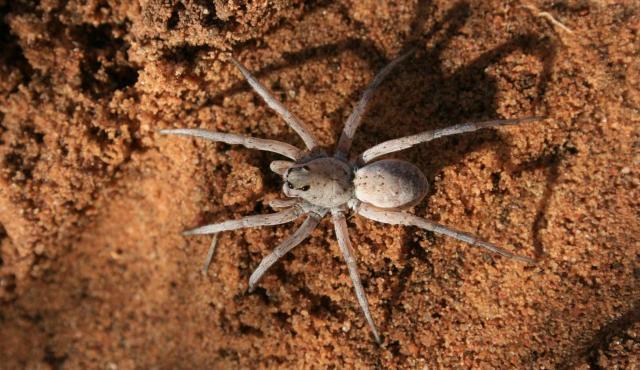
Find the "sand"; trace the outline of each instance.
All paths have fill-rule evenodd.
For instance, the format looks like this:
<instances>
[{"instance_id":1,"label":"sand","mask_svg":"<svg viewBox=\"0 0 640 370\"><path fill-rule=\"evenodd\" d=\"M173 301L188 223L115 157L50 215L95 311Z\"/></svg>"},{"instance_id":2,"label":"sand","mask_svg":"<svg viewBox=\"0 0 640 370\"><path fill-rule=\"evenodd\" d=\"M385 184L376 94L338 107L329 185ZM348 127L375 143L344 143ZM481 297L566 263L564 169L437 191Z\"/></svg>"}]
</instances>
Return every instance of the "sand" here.
<instances>
[{"instance_id":1,"label":"sand","mask_svg":"<svg viewBox=\"0 0 640 370\"><path fill-rule=\"evenodd\" d=\"M40 2L0 0L0 367L6 369L395 368L639 368L640 362L640 13L636 1L359 1L260 1L256 2L164 1L44 0ZM299 146L303 143L251 90L228 60L231 52L263 81L287 106L310 125L328 150L335 144L345 120L365 86L388 61L411 46L416 54L396 69L372 101L353 147L356 153L385 140L466 121L541 115L545 121L445 138L392 155L418 165L432 184L427 198L410 212L468 232L539 261L531 267L413 227L386 226L355 216L347 220L372 311L384 339L380 347L374 342L359 308L329 220L323 221L310 238L271 270L254 293L247 293L247 279L262 258L301 223L223 233L208 275L200 274L210 237L182 237L183 229L270 210L267 203L280 196L280 179L268 169L278 155L186 138L160 136L158 128L195 127L283 140Z\"/></svg>"}]
</instances>

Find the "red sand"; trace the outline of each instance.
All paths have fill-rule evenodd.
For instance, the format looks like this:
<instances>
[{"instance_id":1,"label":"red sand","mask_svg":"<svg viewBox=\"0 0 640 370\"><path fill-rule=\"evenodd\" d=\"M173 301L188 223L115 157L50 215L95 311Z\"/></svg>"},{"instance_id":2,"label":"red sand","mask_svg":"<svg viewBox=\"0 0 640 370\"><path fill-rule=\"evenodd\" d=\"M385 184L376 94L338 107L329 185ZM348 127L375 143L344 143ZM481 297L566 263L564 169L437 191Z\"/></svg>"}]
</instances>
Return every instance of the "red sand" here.
<instances>
[{"instance_id":1,"label":"red sand","mask_svg":"<svg viewBox=\"0 0 640 370\"><path fill-rule=\"evenodd\" d=\"M399 1L308 2L284 1L216 4L210 1L146 1L130 6L102 0L0 1L0 367L10 369L254 368L258 367L379 368L632 368L640 366L640 18L636 1L501 2ZM547 121L444 139L396 154L418 165L428 176L433 188L415 213L478 235L541 261L533 267L489 255L456 241L412 228L386 226L355 217L348 220L370 304L385 341L380 348L372 339L357 304L329 221L323 222L311 238L271 270L255 294L246 294L247 278L263 256L299 224L224 233L207 277L198 273L210 240L206 237L182 238L180 231L209 222L269 211L266 203L279 196L280 181L267 167L276 155L190 139L158 136L157 128L199 127L285 140L298 145L302 142L252 91L226 59L232 50L283 102L311 125L325 146L333 147L345 120L363 88L386 62L410 44L417 47L416 55L400 67L377 94L354 145L357 151L391 138L469 120L547 115ZM541 12L547 12L572 30L571 34L552 24Z\"/></svg>"}]
</instances>

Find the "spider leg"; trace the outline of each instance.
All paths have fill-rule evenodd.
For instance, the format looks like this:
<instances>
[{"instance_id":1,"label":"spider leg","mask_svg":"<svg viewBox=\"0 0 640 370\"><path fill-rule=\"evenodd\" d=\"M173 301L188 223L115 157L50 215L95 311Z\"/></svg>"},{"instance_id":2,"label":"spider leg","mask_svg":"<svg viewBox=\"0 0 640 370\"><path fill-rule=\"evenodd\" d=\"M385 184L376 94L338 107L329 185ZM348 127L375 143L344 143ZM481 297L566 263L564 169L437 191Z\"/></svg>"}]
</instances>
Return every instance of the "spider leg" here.
<instances>
[{"instance_id":1,"label":"spider leg","mask_svg":"<svg viewBox=\"0 0 640 370\"><path fill-rule=\"evenodd\" d=\"M413 135L387 141L383 142L368 149L360 155L361 162L367 163L376 158L389 153L395 152L409 148L418 144L427 142L441 137L463 133L472 132L484 128L508 125L515 125L538 120L545 118L543 117L526 117L528 118L513 119L495 120L479 122L471 122L459 124L446 128L426 131Z\"/></svg>"},{"instance_id":2,"label":"spider leg","mask_svg":"<svg viewBox=\"0 0 640 370\"><path fill-rule=\"evenodd\" d=\"M174 135L198 137L217 142L223 142L229 144L239 144L251 149L274 152L295 160L302 156L301 150L289 144L274 140L264 139L229 133L223 133L198 129L165 129L160 131L161 134L167 134Z\"/></svg>"},{"instance_id":3,"label":"spider leg","mask_svg":"<svg viewBox=\"0 0 640 370\"><path fill-rule=\"evenodd\" d=\"M533 259L515 254L504 249L498 247L493 244L479 240L473 235L443 226L420 217L404 212L383 210L366 204L361 204L356 212L366 218L383 223L416 226L423 229L454 238L474 246L478 246L505 257L527 263L536 263Z\"/></svg>"},{"instance_id":4,"label":"spider leg","mask_svg":"<svg viewBox=\"0 0 640 370\"><path fill-rule=\"evenodd\" d=\"M287 238L268 255L262 259L259 265L251 275L249 281L249 292L252 292L257 284L269 268L281 258L308 237L315 228L323 217L315 213L311 212L301 226L291 235Z\"/></svg>"},{"instance_id":5,"label":"spider leg","mask_svg":"<svg viewBox=\"0 0 640 370\"><path fill-rule=\"evenodd\" d=\"M207 255L204 264L203 263L202 273L206 275L208 271L209 266L212 260L216 247L218 241L219 233L214 233L213 236Z\"/></svg>"},{"instance_id":6,"label":"spider leg","mask_svg":"<svg viewBox=\"0 0 640 370\"><path fill-rule=\"evenodd\" d=\"M282 177L283 177L287 170L295 164L294 162L283 160L275 160L270 163L270 169L275 173Z\"/></svg>"},{"instance_id":7,"label":"spider leg","mask_svg":"<svg viewBox=\"0 0 640 370\"><path fill-rule=\"evenodd\" d=\"M234 220L229 220L199 227L183 232L183 235L192 235L213 234L224 231L263 226L272 226L290 222L296 219L304 213L300 207L292 207L279 212L268 214L253 215Z\"/></svg>"},{"instance_id":8,"label":"spider leg","mask_svg":"<svg viewBox=\"0 0 640 370\"><path fill-rule=\"evenodd\" d=\"M411 49L393 60L382 69L378 73L363 93L359 101L347 120L339 140L335 156L345 160L350 148L356 131L361 122L363 114L367 106L373 95L382 82L395 67L413 53L415 49Z\"/></svg>"},{"instance_id":9,"label":"spider leg","mask_svg":"<svg viewBox=\"0 0 640 370\"><path fill-rule=\"evenodd\" d=\"M231 60L234 65L238 68L252 88L258 93L271 109L277 112L287 123L302 139L309 150L310 150L318 146L318 140L311 132L308 126L292 113L287 110L285 106L273 97L270 93L242 64L232 57Z\"/></svg>"},{"instance_id":10,"label":"spider leg","mask_svg":"<svg viewBox=\"0 0 640 370\"><path fill-rule=\"evenodd\" d=\"M332 211L332 216L339 247L345 259L354 288L356 296L377 343L381 344L381 339L370 312L369 306L359 274L357 265L349 238L345 217L343 213L339 211Z\"/></svg>"},{"instance_id":11,"label":"spider leg","mask_svg":"<svg viewBox=\"0 0 640 370\"><path fill-rule=\"evenodd\" d=\"M288 208L294 206L299 203L300 203L300 199L298 198L288 198L286 199L276 199L272 200L269 204L270 207L275 210L278 209Z\"/></svg>"}]
</instances>

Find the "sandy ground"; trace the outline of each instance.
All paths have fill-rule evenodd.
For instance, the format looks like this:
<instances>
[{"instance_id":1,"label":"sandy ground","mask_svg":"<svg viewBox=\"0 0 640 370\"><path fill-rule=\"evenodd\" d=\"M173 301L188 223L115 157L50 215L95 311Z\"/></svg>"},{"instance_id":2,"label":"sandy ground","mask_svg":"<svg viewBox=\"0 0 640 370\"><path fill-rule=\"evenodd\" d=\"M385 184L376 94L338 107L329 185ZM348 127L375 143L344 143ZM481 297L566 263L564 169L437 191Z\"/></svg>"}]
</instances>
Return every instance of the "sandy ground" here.
<instances>
[{"instance_id":1,"label":"sandy ground","mask_svg":"<svg viewBox=\"0 0 640 370\"><path fill-rule=\"evenodd\" d=\"M220 1L143 0L138 3L101 0L0 1L0 367L4 369L383 368L636 368L640 367L640 14L637 1L342 1ZM491 255L448 238L409 227L386 226L352 216L348 222L370 304L385 343L375 345L360 311L330 223L326 219L305 243L273 268L253 294L246 293L248 277L261 259L300 223L224 233L209 274L198 273L209 243L209 237L182 237L182 229L250 214L270 212L267 202L280 196L280 180L268 167L279 156L238 147L156 134L160 127L197 127L278 139L302 146L301 140L253 93L227 59L232 51L331 148L361 91L382 66L411 45L417 52L391 75L373 101L354 145L357 152L384 140L469 120L546 115L546 121L441 139L394 155L417 164L432 184L428 197L411 212L477 235L539 261L535 267Z\"/></svg>"}]
</instances>

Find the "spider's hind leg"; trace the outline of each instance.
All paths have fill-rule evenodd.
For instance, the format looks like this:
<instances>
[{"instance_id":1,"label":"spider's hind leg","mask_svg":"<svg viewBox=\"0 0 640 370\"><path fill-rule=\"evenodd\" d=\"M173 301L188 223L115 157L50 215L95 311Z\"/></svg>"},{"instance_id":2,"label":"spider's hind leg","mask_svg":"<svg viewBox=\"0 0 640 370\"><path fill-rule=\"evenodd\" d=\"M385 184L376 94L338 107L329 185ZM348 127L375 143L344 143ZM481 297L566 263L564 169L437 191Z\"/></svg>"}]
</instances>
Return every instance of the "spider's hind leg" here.
<instances>
[{"instance_id":1,"label":"spider's hind leg","mask_svg":"<svg viewBox=\"0 0 640 370\"><path fill-rule=\"evenodd\" d=\"M526 117L526 118L494 120L479 122L470 122L459 124L445 128L425 131L417 134L403 137L386 141L376 145L368 149L359 156L359 162L367 163L383 155L406 149L419 144L428 142L441 137L471 132L486 128L510 125L516 125L544 119L546 117Z\"/></svg>"},{"instance_id":2,"label":"spider's hind leg","mask_svg":"<svg viewBox=\"0 0 640 370\"><path fill-rule=\"evenodd\" d=\"M358 209L357 213L366 218L383 223L390 224L409 225L414 226L440 234L445 235L472 245L480 247L508 258L532 264L536 261L528 257L518 255L490 243L481 240L470 234L453 229L414 215L405 212L384 210L365 204L361 204Z\"/></svg>"}]
</instances>

